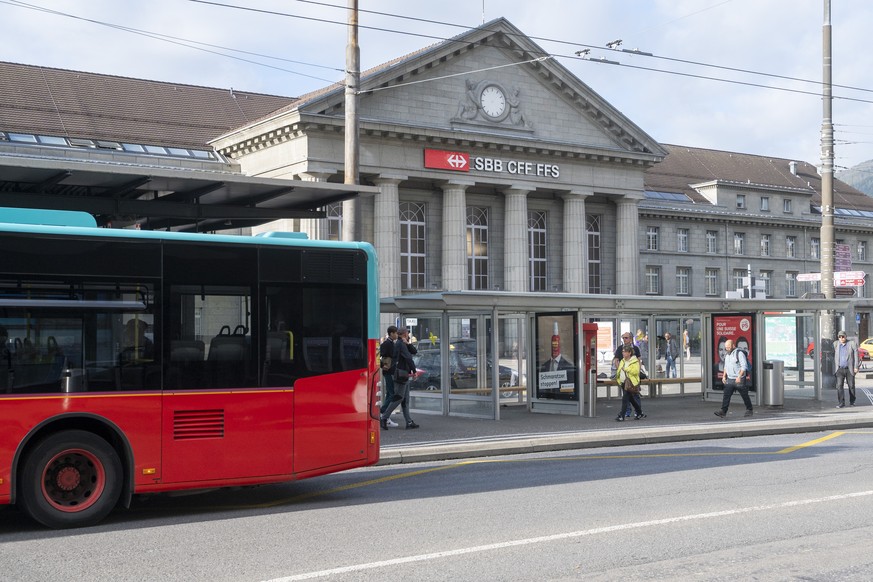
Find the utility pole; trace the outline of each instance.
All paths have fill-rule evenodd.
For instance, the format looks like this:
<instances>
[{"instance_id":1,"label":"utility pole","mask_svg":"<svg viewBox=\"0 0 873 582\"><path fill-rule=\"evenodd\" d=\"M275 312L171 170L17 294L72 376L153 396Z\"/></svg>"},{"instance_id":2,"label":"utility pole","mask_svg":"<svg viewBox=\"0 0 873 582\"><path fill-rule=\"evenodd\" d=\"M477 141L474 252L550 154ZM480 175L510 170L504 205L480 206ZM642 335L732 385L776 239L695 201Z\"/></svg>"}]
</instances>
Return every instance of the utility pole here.
<instances>
[{"instance_id":1,"label":"utility pole","mask_svg":"<svg viewBox=\"0 0 873 582\"><path fill-rule=\"evenodd\" d=\"M821 290L827 300L835 298L834 281L835 244L833 181L834 155L834 141L832 111L832 51L831 0L824 0L823 49L823 117L821 135L821 180L822 190L821 194L822 224L820 233L821 239ZM834 313L829 311L823 313L821 324L822 337L834 340Z\"/></svg>"},{"instance_id":2,"label":"utility pole","mask_svg":"<svg viewBox=\"0 0 873 582\"><path fill-rule=\"evenodd\" d=\"M359 142L358 95L360 79L360 50L358 42L358 0L348 0L348 39L346 51L345 104L345 139L344 184L359 185ZM361 227L361 200L357 197L343 202L342 222L343 226L342 240L361 240L362 236Z\"/></svg>"}]
</instances>

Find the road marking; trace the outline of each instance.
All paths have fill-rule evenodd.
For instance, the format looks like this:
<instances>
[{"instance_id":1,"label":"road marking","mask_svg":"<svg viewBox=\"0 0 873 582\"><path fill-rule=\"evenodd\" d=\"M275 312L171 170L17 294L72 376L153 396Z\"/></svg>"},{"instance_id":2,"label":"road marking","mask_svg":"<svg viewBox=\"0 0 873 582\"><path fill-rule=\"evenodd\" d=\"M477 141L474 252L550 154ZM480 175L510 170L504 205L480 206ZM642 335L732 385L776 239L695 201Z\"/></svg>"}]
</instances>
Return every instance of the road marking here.
<instances>
[{"instance_id":1,"label":"road marking","mask_svg":"<svg viewBox=\"0 0 873 582\"><path fill-rule=\"evenodd\" d=\"M800 449L815 445L820 443L845 434L843 431L838 431L823 437L794 446L783 449L777 452L777 454L784 454L793 452Z\"/></svg>"},{"instance_id":2,"label":"road marking","mask_svg":"<svg viewBox=\"0 0 873 582\"><path fill-rule=\"evenodd\" d=\"M285 577L271 579L265 582L293 582L394 566L509 548L552 542L661 525L737 515L755 512L785 509L820 503L840 501L873 495L873 490L836 495L721 511L687 515L648 521L631 523L515 540L397 558L316 571Z\"/></svg>"},{"instance_id":3,"label":"road marking","mask_svg":"<svg viewBox=\"0 0 873 582\"><path fill-rule=\"evenodd\" d=\"M869 389L865 388L861 388L860 390L865 394L872 404L873 404L873 395Z\"/></svg>"},{"instance_id":4,"label":"road marking","mask_svg":"<svg viewBox=\"0 0 873 582\"><path fill-rule=\"evenodd\" d=\"M814 440L777 451L741 451L690 453L651 453L629 454L595 455L541 458L535 459L478 459L461 461L456 463L400 473L327 489L314 491L259 504L242 504L236 509L261 509L275 507L350 490L376 485L395 480L409 478L440 471L459 468L464 466L481 464L508 463L587 461L619 459L633 459L730 456L765 456L790 453L844 435L842 430ZM227 510L232 508L223 505L220 509Z\"/></svg>"}]
</instances>

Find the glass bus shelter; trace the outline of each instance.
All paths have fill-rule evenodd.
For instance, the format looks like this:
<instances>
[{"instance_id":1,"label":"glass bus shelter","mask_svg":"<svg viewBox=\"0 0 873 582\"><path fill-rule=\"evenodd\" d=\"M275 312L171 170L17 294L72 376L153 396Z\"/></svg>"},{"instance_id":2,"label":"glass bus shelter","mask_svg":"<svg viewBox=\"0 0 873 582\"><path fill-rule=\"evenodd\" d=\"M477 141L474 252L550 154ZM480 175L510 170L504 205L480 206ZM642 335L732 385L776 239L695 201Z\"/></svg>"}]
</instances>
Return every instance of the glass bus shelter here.
<instances>
[{"instance_id":1,"label":"glass bus shelter","mask_svg":"<svg viewBox=\"0 0 873 582\"><path fill-rule=\"evenodd\" d=\"M651 379L648 396L695 396L720 402L721 396L719 374L720 338L715 332L733 329L735 344L747 340L754 383L763 378L764 361L783 360L786 397L820 399L833 374L827 367L827 348L818 350L821 318L828 312L837 318L836 329L857 329L846 322L855 321L857 308L869 309L868 300L840 299L730 299L658 297L459 291L382 298L381 312L411 330L417 347L416 374L410 381L411 407L418 412L499 420L502 405L524 406L532 412L583 415L593 414L592 399L620 397L617 388L607 382L613 375L613 353L625 331L633 335ZM665 333L673 335L675 369L667 366ZM558 350L573 366L549 364L557 340ZM756 384L752 390L753 400L762 398Z\"/></svg>"}]
</instances>

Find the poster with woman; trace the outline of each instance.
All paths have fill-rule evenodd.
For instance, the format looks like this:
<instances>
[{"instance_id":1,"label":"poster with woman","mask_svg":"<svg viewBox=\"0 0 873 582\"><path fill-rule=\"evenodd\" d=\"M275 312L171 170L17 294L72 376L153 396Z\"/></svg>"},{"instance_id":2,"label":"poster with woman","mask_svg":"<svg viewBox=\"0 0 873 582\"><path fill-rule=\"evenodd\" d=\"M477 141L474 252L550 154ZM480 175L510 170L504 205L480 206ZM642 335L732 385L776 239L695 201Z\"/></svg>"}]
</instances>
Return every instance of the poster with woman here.
<instances>
[{"instance_id":1,"label":"poster with woman","mask_svg":"<svg viewBox=\"0 0 873 582\"><path fill-rule=\"evenodd\" d=\"M725 346L726 340L733 340L734 349L745 352L750 368L747 378L747 384L750 390L754 392L756 385L754 375L752 374L754 357L754 314L726 314L713 316L712 344L714 348L712 356L713 385L716 390L724 390L722 379L727 353Z\"/></svg>"}]
</instances>

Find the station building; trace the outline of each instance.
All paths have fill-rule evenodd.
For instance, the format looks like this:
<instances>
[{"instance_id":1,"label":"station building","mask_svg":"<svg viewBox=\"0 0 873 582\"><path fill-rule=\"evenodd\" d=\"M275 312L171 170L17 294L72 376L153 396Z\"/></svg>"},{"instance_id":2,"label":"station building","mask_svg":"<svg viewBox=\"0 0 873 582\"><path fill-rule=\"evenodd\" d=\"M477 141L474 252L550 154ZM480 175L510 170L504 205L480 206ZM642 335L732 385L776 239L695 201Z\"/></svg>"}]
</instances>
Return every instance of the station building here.
<instances>
[{"instance_id":1,"label":"station building","mask_svg":"<svg viewBox=\"0 0 873 582\"><path fill-rule=\"evenodd\" d=\"M801 161L659 143L512 24L502 18L362 73L359 99L360 187L344 186L345 87L339 83L299 97L285 97L0 62L0 206L86 209L106 225L247 233L276 229L302 231L322 240L355 234L374 244L380 259L380 295L388 298L454 291L718 299L749 285L749 273L759 285L758 298L800 299L818 292L818 282L806 280L820 269L821 181L815 165ZM873 199L835 179L837 270L867 272L871 261L869 245L873 231ZM861 308L847 327L862 338L868 335L867 311ZM868 286L854 284L849 291L869 297ZM385 326L397 315L385 313Z\"/></svg>"}]
</instances>

